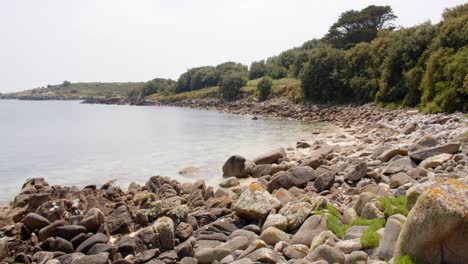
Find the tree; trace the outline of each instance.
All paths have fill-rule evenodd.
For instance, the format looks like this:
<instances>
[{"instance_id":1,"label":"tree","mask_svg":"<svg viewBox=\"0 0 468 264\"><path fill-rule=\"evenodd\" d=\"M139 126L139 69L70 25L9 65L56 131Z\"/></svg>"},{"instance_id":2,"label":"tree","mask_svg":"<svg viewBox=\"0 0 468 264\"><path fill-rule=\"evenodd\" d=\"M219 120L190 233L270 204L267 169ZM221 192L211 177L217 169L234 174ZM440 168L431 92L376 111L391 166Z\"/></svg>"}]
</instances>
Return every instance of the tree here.
<instances>
[{"instance_id":1,"label":"tree","mask_svg":"<svg viewBox=\"0 0 468 264\"><path fill-rule=\"evenodd\" d=\"M256 61L252 62L249 71L249 79L252 80L257 79L263 77L266 73L267 69L266 68L265 61L263 60L259 61Z\"/></svg>"},{"instance_id":2,"label":"tree","mask_svg":"<svg viewBox=\"0 0 468 264\"><path fill-rule=\"evenodd\" d=\"M304 96L306 100L317 103L336 103L354 100L353 99L353 95L347 84L344 74L345 70L346 61L342 50L328 47L318 49L311 54L310 58L304 68L304 72L301 78Z\"/></svg>"},{"instance_id":3,"label":"tree","mask_svg":"<svg viewBox=\"0 0 468 264\"><path fill-rule=\"evenodd\" d=\"M62 87L67 87L71 85L71 82L70 82L66 80L64 82L63 80Z\"/></svg>"},{"instance_id":4,"label":"tree","mask_svg":"<svg viewBox=\"0 0 468 264\"><path fill-rule=\"evenodd\" d=\"M323 39L337 48L349 48L360 42L369 42L373 40L381 29L393 29L394 27L392 21L397 18L390 6L379 6L371 5L359 11L355 10L350 10L341 14L337 22L334 23L330 28L327 34Z\"/></svg>"},{"instance_id":5,"label":"tree","mask_svg":"<svg viewBox=\"0 0 468 264\"><path fill-rule=\"evenodd\" d=\"M231 101L236 100L240 89L241 88L246 85L247 81L246 74L238 72L233 72L228 74L223 77L220 83L220 93L222 98L227 101Z\"/></svg>"},{"instance_id":6,"label":"tree","mask_svg":"<svg viewBox=\"0 0 468 264\"><path fill-rule=\"evenodd\" d=\"M267 100L271 93L271 88L272 90L273 83L272 79L268 76L264 76L259 82L257 85L257 89L259 93L259 100L263 101Z\"/></svg>"}]
</instances>

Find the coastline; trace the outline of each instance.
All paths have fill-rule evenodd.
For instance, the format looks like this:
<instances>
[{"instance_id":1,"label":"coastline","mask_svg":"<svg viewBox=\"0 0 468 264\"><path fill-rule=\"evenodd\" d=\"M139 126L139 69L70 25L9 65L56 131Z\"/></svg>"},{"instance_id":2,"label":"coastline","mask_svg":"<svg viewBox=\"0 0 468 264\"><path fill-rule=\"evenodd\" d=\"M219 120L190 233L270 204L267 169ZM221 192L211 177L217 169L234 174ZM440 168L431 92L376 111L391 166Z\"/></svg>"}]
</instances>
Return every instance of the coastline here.
<instances>
[{"instance_id":1,"label":"coastline","mask_svg":"<svg viewBox=\"0 0 468 264\"><path fill-rule=\"evenodd\" d=\"M456 200L466 199L453 185L453 180L463 190L468 188L467 145L467 120L463 114L422 115L411 109L389 110L370 105L358 106L321 107L292 104L286 100L272 100L261 104L246 100L235 103L221 103L211 99L158 103L164 105L198 108L256 117L276 117L307 121L329 122L341 128L335 133L316 134L314 140L299 141L294 149L278 149L250 161L236 155L226 161L222 171L227 175L219 186L207 186L203 181L184 183L162 176L151 177L144 186L132 183L126 191L110 182L100 187L92 184L80 189L73 186L50 186L45 179L30 179L23 186L21 191L9 205L0 209L0 247L7 248L0 257L10 261L47 259L53 261L86 260L98 259L102 263L112 261L120 263L153 261L157 263L197 263L188 260L206 264L214 261L248 263L259 261L280 263L317 260L317 255L332 251L333 261L350 258L357 252L371 264L397 256L409 247L406 243L415 243L416 236L405 241L390 241L390 247L401 251L389 251L387 239L396 233L392 226L383 225L379 234L381 243L369 248L363 239L364 230L355 237L350 238L352 228L341 234L329 225L337 216L340 228L345 224L351 225L358 219L380 219L392 224L394 219L399 219L401 226L397 233L411 233L415 227L409 215L390 214L382 204L381 197L393 199L403 194L413 206L422 194L435 188ZM314 247L312 238L323 236L334 242ZM422 159L414 154L431 152ZM310 225L315 221L325 221L325 225ZM142 101L137 105L149 105Z\"/></svg>"}]
</instances>

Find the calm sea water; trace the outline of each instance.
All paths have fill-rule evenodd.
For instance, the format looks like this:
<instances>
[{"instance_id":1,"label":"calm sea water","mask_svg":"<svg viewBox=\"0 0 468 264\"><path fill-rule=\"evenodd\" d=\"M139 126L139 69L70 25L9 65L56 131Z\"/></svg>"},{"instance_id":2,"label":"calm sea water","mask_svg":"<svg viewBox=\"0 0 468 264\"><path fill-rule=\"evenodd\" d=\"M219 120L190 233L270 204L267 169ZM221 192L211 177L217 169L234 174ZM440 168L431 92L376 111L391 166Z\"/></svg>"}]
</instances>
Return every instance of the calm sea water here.
<instances>
[{"instance_id":1,"label":"calm sea water","mask_svg":"<svg viewBox=\"0 0 468 264\"><path fill-rule=\"evenodd\" d=\"M45 177L50 184L75 185L101 184L113 179L117 179L117 183L126 188L130 182L145 183L149 176L158 175L170 176L182 181L189 181L194 179L179 175L178 171L191 165L201 169L200 175L195 178L202 178L211 184L216 184L221 178L221 168L223 163L230 155L239 154L249 159L280 146L293 146L296 141L302 138L311 138L313 131L330 129L326 125L274 119L251 120L251 117L226 114L210 111L174 107L93 105L81 104L76 101L32 101L0 100L0 202L10 201L18 191L25 179L32 177Z\"/></svg>"}]
</instances>

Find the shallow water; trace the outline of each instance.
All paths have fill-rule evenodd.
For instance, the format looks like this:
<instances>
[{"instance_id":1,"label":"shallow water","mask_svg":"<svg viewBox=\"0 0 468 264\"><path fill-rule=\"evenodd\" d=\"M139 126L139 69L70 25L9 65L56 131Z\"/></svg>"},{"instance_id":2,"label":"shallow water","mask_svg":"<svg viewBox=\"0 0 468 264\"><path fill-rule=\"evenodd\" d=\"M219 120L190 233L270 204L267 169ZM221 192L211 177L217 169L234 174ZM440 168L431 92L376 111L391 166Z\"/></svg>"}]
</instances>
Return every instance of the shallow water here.
<instances>
[{"instance_id":1,"label":"shallow water","mask_svg":"<svg viewBox=\"0 0 468 264\"><path fill-rule=\"evenodd\" d=\"M221 178L221 168L223 163L230 155L239 154L249 159L280 146L293 146L298 139L313 137L312 132L331 129L328 125L317 123L309 123L280 119L267 119L253 120L248 116L242 116L195 109L172 107L95 105L81 104L76 101L32 101L0 100L0 201L4 202L12 199L19 190L25 179L33 177L45 177L50 184L73 185L82 186L90 184L101 184L113 179L117 179L117 183L126 188L130 182L145 183L149 176L158 175L170 176L183 182L195 179L179 175L178 171L191 165L201 169L200 175L194 178L203 178L210 184L216 184Z\"/></svg>"}]
</instances>

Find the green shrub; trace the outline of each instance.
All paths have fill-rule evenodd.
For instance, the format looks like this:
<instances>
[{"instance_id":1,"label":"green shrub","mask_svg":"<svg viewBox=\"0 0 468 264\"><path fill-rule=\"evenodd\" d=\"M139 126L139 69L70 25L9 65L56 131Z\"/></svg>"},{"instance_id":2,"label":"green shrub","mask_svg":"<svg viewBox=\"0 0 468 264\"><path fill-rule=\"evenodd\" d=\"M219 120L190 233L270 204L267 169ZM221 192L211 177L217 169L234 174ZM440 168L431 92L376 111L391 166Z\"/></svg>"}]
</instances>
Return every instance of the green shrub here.
<instances>
[{"instance_id":1,"label":"green shrub","mask_svg":"<svg viewBox=\"0 0 468 264\"><path fill-rule=\"evenodd\" d=\"M247 81L245 74L237 72L233 72L224 76L220 83L220 93L222 98L227 101L231 101L236 100L239 92L242 87L246 85Z\"/></svg>"},{"instance_id":2,"label":"green shrub","mask_svg":"<svg viewBox=\"0 0 468 264\"><path fill-rule=\"evenodd\" d=\"M376 232L378 230L384 226L385 224L385 220L383 219L367 219L359 217L359 218L353 221L350 225L351 226L369 226L369 228L362 234L361 239L361 244L363 249L368 249L377 247L381 238Z\"/></svg>"},{"instance_id":3,"label":"green shrub","mask_svg":"<svg viewBox=\"0 0 468 264\"><path fill-rule=\"evenodd\" d=\"M391 197L383 197L379 198L379 202L381 203L383 208L386 215L389 216L396 214L401 214L407 216L408 212L407 205L407 197L403 195L395 198Z\"/></svg>"},{"instance_id":4,"label":"green shrub","mask_svg":"<svg viewBox=\"0 0 468 264\"><path fill-rule=\"evenodd\" d=\"M257 89L259 93L259 100L263 101L267 99L270 96L273 84L273 83L272 79L268 76L266 76L261 79L261 80L257 85Z\"/></svg>"}]
</instances>

